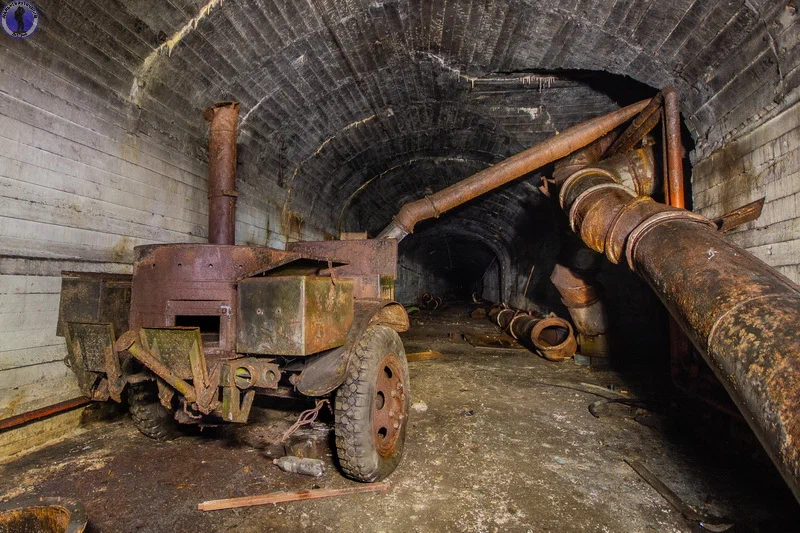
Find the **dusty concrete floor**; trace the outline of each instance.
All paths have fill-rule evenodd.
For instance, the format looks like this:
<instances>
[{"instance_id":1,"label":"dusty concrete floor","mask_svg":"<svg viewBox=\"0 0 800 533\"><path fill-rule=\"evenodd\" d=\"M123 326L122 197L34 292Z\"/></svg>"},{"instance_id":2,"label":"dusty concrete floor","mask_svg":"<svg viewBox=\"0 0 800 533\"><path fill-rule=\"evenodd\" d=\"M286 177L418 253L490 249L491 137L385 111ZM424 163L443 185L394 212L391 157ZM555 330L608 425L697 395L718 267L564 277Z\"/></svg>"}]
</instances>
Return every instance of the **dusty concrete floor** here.
<instances>
[{"instance_id":1,"label":"dusty concrete floor","mask_svg":"<svg viewBox=\"0 0 800 533\"><path fill-rule=\"evenodd\" d=\"M410 363L413 402L425 402L428 411L411 414L405 460L390 478L391 492L206 513L196 510L197 503L206 500L320 486L329 488L355 485L338 473L330 456L328 472L319 480L279 471L265 455L271 440L290 424L297 413L260 409L257 424L158 444L140 435L126 416L90 423L82 433L0 467L0 501L32 495L57 495L81 499L89 513L92 531L122 532L243 531L485 532L504 531L657 532L700 531L677 513L624 462L623 458L639 459L692 506L737 523L733 531L800 531L799 507L758 451L729 453L730 449L749 449L731 444L733 432L721 430L720 415L694 416L703 409L684 402L679 415L660 401L669 396L666 374L656 370L631 374L593 371L570 362L552 364L524 350L475 348L460 339L450 343L447 332L493 332L487 320L471 320L464 308L414 314L412 331L404 335L407 352L437 349L443 357ZM592 390L591 385L619 390L656 400L657 413L617 404L604 407L601 418L592 417L587 408L598 396L570 388Z\"/></svg>"}]
</instances>

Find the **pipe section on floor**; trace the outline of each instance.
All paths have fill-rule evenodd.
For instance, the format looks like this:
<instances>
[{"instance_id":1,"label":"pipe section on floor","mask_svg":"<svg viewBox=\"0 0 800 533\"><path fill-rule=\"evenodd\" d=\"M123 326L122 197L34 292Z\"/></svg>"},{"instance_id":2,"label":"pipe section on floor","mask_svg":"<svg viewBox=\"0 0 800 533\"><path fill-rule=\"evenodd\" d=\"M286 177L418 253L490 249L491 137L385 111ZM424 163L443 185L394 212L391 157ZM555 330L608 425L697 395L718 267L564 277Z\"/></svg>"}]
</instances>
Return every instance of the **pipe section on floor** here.
<instances>
[{"instance_id":1,"label":"pipe section on floor","mask_svg":"<svg viewBox=\"0 0 800 533\"><path fill-rule=\"evenodd\" d=\"M73 398L59 403L10 417L0 420L0 431L14 428L30 422L40 420L58 414L87 405L92 401L84 397Z\"/></svg>"},{"instance_id":2,"label":"pipe section on floor","mask_svg":"<svg viewBox=\"0 0 800 533\"><path fill-rule=\"evenodd\" d=\"M495 308L490 311L489 319L507 333L522 344L550 361L562 361L572 358L577 350L577 343L572 326L567 320L556 316L538 317L522 311L509 308Z\"/></svg>"}]
</instances>

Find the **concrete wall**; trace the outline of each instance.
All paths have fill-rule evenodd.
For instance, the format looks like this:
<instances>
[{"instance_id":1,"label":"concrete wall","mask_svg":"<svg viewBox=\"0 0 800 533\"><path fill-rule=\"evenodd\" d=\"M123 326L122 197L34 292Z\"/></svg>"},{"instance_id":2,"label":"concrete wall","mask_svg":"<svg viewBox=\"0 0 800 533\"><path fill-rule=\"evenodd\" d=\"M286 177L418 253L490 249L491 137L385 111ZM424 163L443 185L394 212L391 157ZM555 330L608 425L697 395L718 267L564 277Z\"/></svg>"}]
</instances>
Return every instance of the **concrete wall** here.
<instances>
[{"instance_id":1,"label":"concrete wall","mask_svg":"<svg viewBox=\"0 0 800 533\"><path fill-rule=\"evenodd\" d=\"M761 124L751 131L720 149L694 166L692 182L695 210L711 218L718 216L752 201L765 197L765 204L760 218L741 227L728 234L731 240L744 248L794 281L800 284L800 102Z\"/></svg>"}]
</instances>

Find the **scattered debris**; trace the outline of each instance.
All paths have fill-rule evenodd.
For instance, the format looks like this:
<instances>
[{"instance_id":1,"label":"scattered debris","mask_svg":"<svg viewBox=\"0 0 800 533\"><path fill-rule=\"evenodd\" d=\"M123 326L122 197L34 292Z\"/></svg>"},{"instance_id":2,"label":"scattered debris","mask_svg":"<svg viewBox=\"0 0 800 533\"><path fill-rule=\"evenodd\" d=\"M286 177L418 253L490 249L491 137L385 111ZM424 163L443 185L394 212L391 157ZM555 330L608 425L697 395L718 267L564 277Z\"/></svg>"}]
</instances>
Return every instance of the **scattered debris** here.
<instances>
[{"instance_id":1,"label":"scattered debris","mask_svg":"<svg viewBox=\"0 0 800 533\"><path fill-rule=\"evenodd\" d=\"M422 361L442 357L442 353L437 351L431 350L426 350L428 351L417 352L406 354L406 358L408 362Z\"/></svg>"},{"instance_id":2,"label":"scattered debris","mask_svg":"<svg viewBox=\"0 0 800 533\"><path fill-rule=\"evenodd\" d=\"M463 416L470 417L474 416L475 412L473 409L468 409L470 410L466 410L461 413Z\"/></svg>"},{"instance_id":3,"label":"scattered debris","mask_svg":"<svg viewBox=\"0 0 800 533\"><path fill-rule=\"evenodd\" d=\"M287 472L316 477L321 477L324 473L325 469L325 465L323 461L318 459L295 457L297 456L285 456L273 460L273 463L285 472Z\"/></svg>"},{"instance_id":4,"label":"scattered debris","mask_svg":"<svg viewBox=\"0 0 800 533\"><path fill-rule=\"evenodd\" d=\"M558 456L555 456L554 459L557 464L561 465L565 465L566 463L565 459L562 458Z\"/></svg>"},{"instance_id":5,"label":"scattered debris","mask_svg":"<svg viewBox=\"0 0 800 533\"><path fill-rule=\"evenodd\" d=\"M633 460L625 459L625 462L669 503L688 520L699 524L703 529L716 533L723 532L731 528L735 524L725 523L712 523L704 518L692 508L684 502L666 485L661 481L640 462Z\"/></svg>"},{"instance_id":6,"label":"scattered debris","mask_svg":"<svg viewBox=\"0 0 800 533\"><path fill-rule=\"evenodd\" d=\"M618 398L614 399L602 398L589 405L588 409L591 415L596 418L601 418L601 408L606 405L615 403L629 406L641 410L651 410L655 408L649 404L653 402L647 402L640 400L629 398Z\"/></svg>"},{"instance_id":7,"label":"scattered debris","mask_svg":"<svg viewBox=\"0 0 800 533\"><path fill-rule=\"evenodd\" d=\"M386 492L390 487L389 483L371 483L348 488L336 489L301 490L286 492L278 492L262 495L206 501L198 504L198 509L205 512L210 511L289 502L303 500L316 499L371 492Z\"/></svg>"},{"instance_id":8,"label":"scattered debris","mask_svg":"<svg viewBox=\"0 0 800 533\"><path fill-rule=\"evenodd\" d=\"M459 332L452 331L448 333L448 338L449 342L454 342L459 341L463 338L461 333Z\"/></svg>"},{"instance_id":9,"label":"scattered debris","mask_svg":"<svg viewBox=\"0 0 800 533\"><path fill-rule=\"evenodd\" d=\"M463 336L468 343L475 347L514 349L525 349L520 343L503 334L489 335L477 333L463 334Z\"/></svg>"},{"instance_id":10,"label":"scattered debris","mask_svg":"<svg viewBox=\"0 0 800 533\"><path fill-rule=\"evenodd\" d=\"M329 452L329 448L328 444L331 438L332 429L329 424L317 421L310 425L302 427L298 430L284 443L285 449L285 453L273 456L273 459L288 455L304 458L320 459L326 456Z\"/></svg>"},{"instance_id":11,"label":"scattered debris","mask_svg":"<svg viewBox=\"0 0 800 533\"><path fill-rule=\"evenodd\" d=\"M421 402L415 402L411 405L411 409L415 411L416 412L421 413L427 411L428 407L426 403L419 401Z\"/></svg>"},{"instance_id":12,"label":"scattered debris","mask_svg":"<svg viewBox=\"0 0 800 533\"><path fill-rule=\"evenodd\" d=\"M406 307L406 311L409 315L417 312L421 310L420 309L418 306L412 305Z\"/></svg>"}]
</instances>

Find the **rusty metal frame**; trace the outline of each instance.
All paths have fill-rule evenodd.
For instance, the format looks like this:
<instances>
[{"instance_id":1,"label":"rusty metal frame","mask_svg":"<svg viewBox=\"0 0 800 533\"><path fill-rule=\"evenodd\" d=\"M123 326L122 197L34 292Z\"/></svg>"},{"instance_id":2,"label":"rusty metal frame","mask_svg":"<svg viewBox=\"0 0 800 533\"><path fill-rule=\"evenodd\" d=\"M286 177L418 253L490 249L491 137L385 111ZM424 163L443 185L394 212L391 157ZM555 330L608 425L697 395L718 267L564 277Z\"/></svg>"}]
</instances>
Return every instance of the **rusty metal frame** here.
<instances>
[{"instance_id":1,"label":"rusty metal frame","mask_svg":"<svg viewBox=\"0 0 800 533\"><path fill-rule=\"evenodd\" d=\"M119 355L114 348L115 338L113 323L88 323L66 322L65 336L68 349L67 366L76 374L81 391L88 397L94 400L103 401L109 398L121 402L121 394L126 384ZM93 347L98 349L103 353L99 354L91 353Z\"/></svg>"},{"instance_id":2,"label":"rusty metal frame","mask_svg":"<svg viewBox=\"0 0 800 533\"><path fill-rule=\"evenodd\" d=\"M221 377L222 364L217 362L209 371L206 361L198 328L143 328L139 330L131 330L122 335L115 344L116 350L120 352L127 350L134 358L143 364L159 378L186 398L186 400L204 414L209 414L219 406L217 395ZM159 347L158 339L166 336L181 337L192 336L191 345L184 353L162 353L165 347ZM188 361L192 383L187 382L182 376L186 376L185 368L177 374L163 359L175 359L184 356ZM161 402L165 403L169 395L160 391Z\"/></svg>"}]
</instances>

